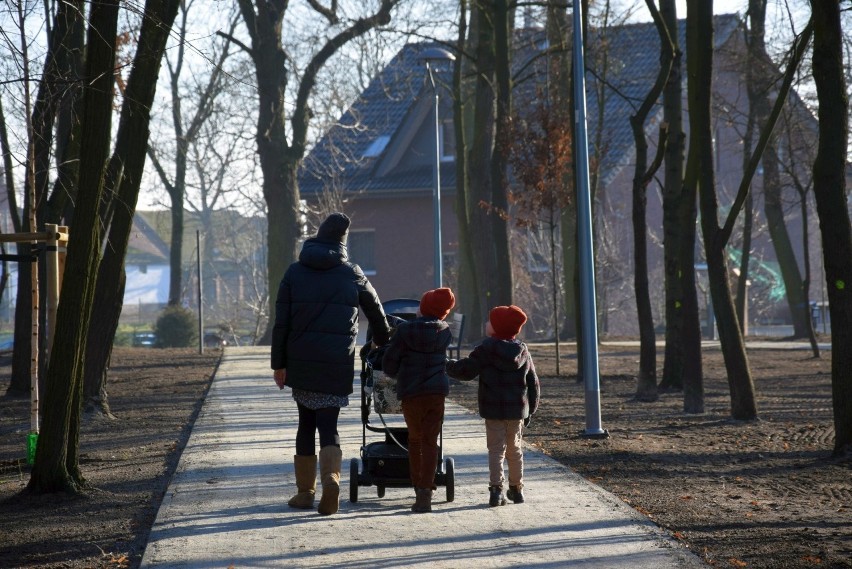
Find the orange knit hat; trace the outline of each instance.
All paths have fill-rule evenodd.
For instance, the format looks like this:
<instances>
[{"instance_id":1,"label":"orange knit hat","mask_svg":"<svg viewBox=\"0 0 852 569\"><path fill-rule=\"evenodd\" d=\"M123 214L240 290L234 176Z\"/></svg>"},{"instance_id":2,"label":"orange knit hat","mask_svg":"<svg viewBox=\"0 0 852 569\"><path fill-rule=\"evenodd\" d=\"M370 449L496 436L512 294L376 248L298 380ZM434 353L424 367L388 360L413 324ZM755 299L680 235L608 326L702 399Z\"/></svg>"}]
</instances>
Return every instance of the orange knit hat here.
<instances>
[{"instance_id":1,"label":"orange knit hat","mask_svg":"<svg viewBox=\"0 0 852 569\"><path fill-rule=\"evenodd\" d=\"M453 293L450 288L443 287L427 291L422 295L420 303L420 313L424 316L437 318L442 320L446 318L449 313L455 305L455 298Z\"/></svg>"},{"instance_id":2,"label":"orange knit hat","mask_svg":"<svg viewBox=\"0 0 852 569\"><path fill-rule=\"evenodd\" d=\"M527 320L526 314L518 306L513 305L509 306L498 306L492 309L489 314L489 320L496 337L503 339L512 339L518 334Z\"/></svg>"}]
</instances>

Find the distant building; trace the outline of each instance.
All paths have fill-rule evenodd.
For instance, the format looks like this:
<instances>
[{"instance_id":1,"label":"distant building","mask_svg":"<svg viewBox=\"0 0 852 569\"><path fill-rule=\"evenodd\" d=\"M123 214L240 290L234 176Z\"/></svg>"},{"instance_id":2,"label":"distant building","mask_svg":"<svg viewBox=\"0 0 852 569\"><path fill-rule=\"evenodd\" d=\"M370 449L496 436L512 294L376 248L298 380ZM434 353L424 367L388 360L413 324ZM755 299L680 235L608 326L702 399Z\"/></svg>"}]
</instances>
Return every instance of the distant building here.
<instances>
[{"instance_id":1,"label":"distant building","mask_svg":"<svg viewBox=\"0 0 852 569\"><path fill-rule=\"evenodd\" d=\"M375 78L336 125L314 147L305 161L299 178L301 197L311 204L327 201L329 193L345 200L345 210L354 220L349 245L350 257L362 266L383 299L417 296L433 285L433 166L435 158L435 124L432 89L419 54L434 43L407 44ZM652 23L642 23L590 31L587 58L587 110L592 167L599 180L595 197L595 242L599 327L603 334L637 334L633 280L631 193L635 150L629 120L655 79L659 64L659 39ZM722 213L733 200L741 178L743 158L742 144L747 114L744 67L744 26L736 15L715 18L714 104L717 189ZM750 281L751 318L784 322L789 316L774 250L765 230L760 172L753 182L756 216ZM445 281L454 285L458 237L454 203L456 179L451 99L445 87L440 92L440 144L442 229ZM817 128L816 120L794 93L787 114L796 118L795 134L781 141L783 152L795 152L799 170L785 173L783 193L788 203L788 228L801 267L803 256L802 224L791 179L794 174L807 186ZM659 184L653 182L648 192L649 259L655 321L662 324L663 314L662 208ZM532 294L546 294L550 258L534 248L535 231L514 230L513 247L528 253L514 263L530 276ZM537 82L546 81L544 51L548 47L541 31L523 29L516 38L524 47L516 52L515 68L531 62L527 74L538 70ZM812 263L811 297L819 299L822 277L818 222L811 212L809 241ZM528 334L549 334L546 322L552 313L544 302L536 312ZM646 132L652 146L663 116L659 104L648 120ZM699 271L699 300L705 313L710 294L706 289L706 275ZM608 46L606 71L598 64L593 50L600 45ZM516 105L529 105L529 86L524 92L516 86ZM741 238L736 236L730 245L730 260L738 259ZM441 83L450 82L449 68L436 70ZM698 243L696 259L703 259L703 247ZM685 25L682 21L680 46L684 46Z\"/></svg>"}]
</instances>

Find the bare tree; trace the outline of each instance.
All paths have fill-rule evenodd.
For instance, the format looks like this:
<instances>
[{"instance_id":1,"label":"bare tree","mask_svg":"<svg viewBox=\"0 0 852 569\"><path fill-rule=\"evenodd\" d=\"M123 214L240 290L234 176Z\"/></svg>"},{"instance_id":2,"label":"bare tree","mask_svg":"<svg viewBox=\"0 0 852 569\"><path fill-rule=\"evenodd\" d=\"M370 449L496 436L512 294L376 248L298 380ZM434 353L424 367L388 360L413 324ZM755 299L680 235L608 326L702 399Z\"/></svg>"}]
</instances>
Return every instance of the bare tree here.
<instances>
[{"instance_id":1,"label":"bare tree","mask_svg":"<svg viewBox=\"0 0 852 569\"><path fill-rule=\"evenodd\" d=\"M99 302L100 309L94 313L89 324L83 385L85 406L88 410L110 415L106 391L106 380L113 343L121 312L126 281L124 262L141 185L149 136L150 111L154 100L163 52L177 13L178 0L146 0L142 17L141 27L129 79L123 90L123 102L112 155L106 168L104 198L99 211L99 222L107 233L101 249L102 258L98 269L95 296Z\"/></svg>"},{"instance_id":2,"label":"bare tree","mask_svg":"<svg viewBox=\"0 0 852 569\"><path fill-rule=\"evenodd\" d=\"M199 73L193 73L189 86L182 85L182 73L186 63L187 33L189 15L194 2L181 2L181 19L178 27L177 44L174 59L166 58L171 94L171 111L174 134L174 153L170 161L174 166L173 175L167 174L164 151L159 151L156 144L149 145L149 156L155 169L171 200L170 249L170 280L168 304L173 306L181 303L182 253L184 238L184 214L187 178L189 146L197 139L204 124L209 118L216 103L216 98L222 94L222 84L226 79L223 67L231 52L231 38L239 20L236 14L230 18L229 29L219 38L221 45L213 45L214 53L205 85L200 83ZM185 115L185 103L194 109Z\"/></svg>"},{"instance_id":3,"label":"bare tree","mask_svg":"<svg viewBox=\"0 0 852 569\"><path fill-rule=\"evenodd\" d=\"M540 92L532 109L522 114L518 113L512 121L511 142L509 153L513 174L519 185L514 191L508 188L510 202L513 206L515 224L520 227L543 228L546 235L546 245L540 259L534 259L528 266L548 265L550 278L549 287L550 305L546 313L552 314L551 327L556 347L556 373L560 374L559 309L562 301L557 268L559 221L560 213L572 199L570 192L566 191L564 180L569 176L572 151L572 142L568 126L563 120L563 115L552 108L546 93Z\"/></svg>"},{"instance_id":4,"label":"bare tree","mask_svg":"<svg viewBox=\"0 0 852 569\"><path fill-rule=\"evenodd\" d=\"M468 36L475 27L474 13L468 0L460 0L457 42L458 56L454 62L452 83L454 128L456 144L454 161L456 166L456 214L459 235L458 272L458 305L466 308L470 322L482 322L484 318L483 307L479 299L480 284L474 263L475 258L471 224L469 220L476 205L471 199L468 152L470 141L470 126L473 120L473 108L475 103L471 78L474 74L475 62L466 47L470 41ZM466 326L465 340L473 340L482 333L478 326ZM467 25L471 19L471 27Z\"/></svg>"},{"instance_id":5,"label":"bare tree","mask_svg":"<svg viewBox=\"0 0 852 569\"><path fill-rule=\"evenodd\" d=\"M702 413L704 409L701 351L701 336L695 271L696 223L696 189L684 181L684 152L686 139L683 126L682 92L683 72L683 52L679 45L678 19L674 0L660 0L660 11L674 43L674 60L668 83L664 91L664 120L669 129L665 166L663 206L665 277L665 348L663 376L659 387L663 389L683 389L684 411L688 413Z\"/></svg>"},{"instance_id":6,"label":"bare tree","mask_svg":"<svg viewBox=\"0 0 852 569\"><path fill-rule=\"evenodd\" d=\"M636 398L642 401L654 401L658 398L656 380L656 337L651 306L647 256L647 224L646 219L647 187L663 161L666 145L667 128L663 126L660 130L656 156L649 167L648 162L648 145L645 134L645 123L652 108L662 93L669 76L674 58L674 45L666 25L652 0L645 0L653 19L660 39L660 68L657 79L637 111L630 119L636 148L636 159L632 190L633 202L632 217L634 244L634 285L640 334L640 356Z\"/></svg>"},{"instance_id":7,"label":"bare tree","mask_svg":"<svg viewBox=\"0 0 852 569\"><path fill-rule=\"evenodd\" d=\"M757 417L754 389L742 335L737 318L729 285L727 264L724 250L727 240L718 224L718 207L715 183L711 125L711 84L713 57L712 24L712 2L700 2L690 0L687 5L687 47L688 95L690 110L690 130L691 134L687 166L687 184L698 188L702 229L710 289L731 391L731 411L734 419L751 420Z\"/></svg>"},{"instance_id":8,"label":"bare tree","mask_svg":"<svg viewBox=\"0 0 852 569\"><path fill-rule=\"evenodd\" d=\"M400 0L381 0L375 12L353 20L343 20L336 1L327 7L313 1L310 5L316 17L328 23L328 35L317 43L319 48L313 52L306 67L298 77L295 100L289 110L287 106L288 87L294 75L293 60L282 44L282 25L290 3L285 0L239 0L240 10L252 45L239 44L251 57L255 67L258 92L257 145L263 177L263 193L269 221L267 239L269 249L267 278L270 290L274 290L288 265L294 260L301 231L298 215L300 203L297 176L307 148L307 136L312 114L309 104L315 90L318 74L331 58L347 43L378 27L390 23L391 12ZM271 330L270 322L262 340L268 343ZM275 313L270 303L269 314Z\"/></svg>"},{"instance_id":9,"label":"bare tree","mask_svg":"<svg viewBox=\"0 0 852 569\"><path fill-rule=\"evenodd\" d=\"M852 450L852 297L849 283L852 283L852 227L847 209L846 180L849 122L847 87L843 70L841 18L839 4L835 2L812 1L812 19L814 24L813 73L819 105L818 114L820 130L817 155L813 166L815 195L823 243L823 254L831 320L832 393L835 430L834 454L838 456Z\"/></svg>"},{"instance_id":10,"label":"bare tree","mask_svg":"<svg viewBox=\"0 0 852 569\"><path fill-rule=\"evenodd\" d=\"M479 282L479 313L485 315L491 306L512 303L511 263L504 262L509 256L506 185L508 158L508 130L511 107L510 38L513 27L508 4L502 1L477 1L471 4L471 30L465 50L471 54L473 63L472 110L469 125L472 136L467 142L466 214L467 234L471 244L472 271L480 275L491 275L487 282Z\"/></svg>"},{"instance_id":11,"label":"bare tree","mask_svg":"<svg viewBox=\"0 0 852 569\"><path fill-rule=\"evenodd\" d=\"M44 420L28 489L36 494L62 491L79 491L85 484L78 462L83 361L86 335L94 294L94 283L99 261L98 252L100 225L97 221L98 207L103 193L103 173L110 142L113 73L119 8L117 0L111 0L95 4L91 11L87 41L86 87L83 121L83 140L78 194L87 206L76 207L74 239L70 241L62 296L57 315L55 339L48 369Z\"/></svg>"},{"instance_id":12,"label":"bare tree","mask_svg":"<svg viewBox=\"0 0 852 569\"><path fill-rule=\"evenodd\" d=\"M24 73L21 79L25 112L27 157L25 161L23 214L24 222L14 212L13 219L15 232L37 231L47 219L47 208L42 205L47 202L54 137L54 127L60 110L75 91L74 60L82 43L82 27L83 1L61 3L55 15L55 22L48 26L47 49L35 101L31 106L30 98L31 82L29 69L33 62L29 56L25 31L26 8L23 2L17 4L19 17L18 24L21 44L16 51L7 37L7 46L20 58L19 67ZM16 339L14 346L12 378L9 393L23 393L28 391L34 364L38 370L44 366L44 336L39 334L39 328L44 328L44 312L34 305L33 291L39 289L40 284L31 263L19 263L17 296L15 309ZM29 243L19 243L16 249L21 258L32 257L33 246ZM14 184L10 183L7 190L14 191ZM11 182L11 163L7 170ZM16 200L10 200L10 206L15 207Z\"/></svg>"},{"instance_id":13,"label":"bare tree","mask_svg":"<svg viewBox=\"0 0 852 569\"><path fill-rule=\"evenodd\" d=\"M773 134L769 139L763 162L763 180L764 210L769 231L781 272L794 328L794 337L802 338L810 335L811 324L808 306L804 299L802 278L785 221L780 172L776 148L778 143L777 136ZM746 86L749 100L749 116L753 114L757 126L765 125L772 106L768 90L772 82L771 72L772 64L766 49L766 0L750 0L748 9L750 27L746 42L748 48L746 72L748 79ZM746 154L750 153L751 148L745 148Z\"/></svg>"},{"instance_id":14,"label":"bare tree","mask_svg":"<svg viewBox=\"0 0 852 569\"><path fill-rule=\"evenodd\" d=\"M569 125L569 132L573 138L573 122L570 117L573 111L571 61L568 32L571 27L568 20L567 7L550 1L547 8L546 32L551 51L548 64L549 88L548 96L552 102L552 107L562 112L562 121ZM577 255L576 200L572 199L562 211L560 217L560 234L562 246L562 287L564 291L564 310L563 335L568 338L576 338L578 326L578 294L576 284ZM570 172L562 181L566 191L575 196L573 167Z\"/></svg>"},{"instance_id":15,"label":"bare tree","mask_svg":"<svg viewBox=\"0 0 852 569\"><path fill-rule=\"evenodd\" d=\"M813 163L813 146L809 144L808 137L803 137L799 125L799 121L793 120L794 110L787 108L784 123L786 127L783 132L786 139L786 152L787 160L783 161L776 158L797 194L802 228L803 276L802 288L803 292L803 300L809 308L811 304L811 284L813 280L813 273L811 265L811 252L810 243L811 237L810 223L811 205L809 198L813 190L812 171L805 167ZM814 358L820 358L820 349L817 339L813 319L808 326L808 338ZM809 175L803 180L803 174L806 170Z\"/></svg>"}]
</instances>

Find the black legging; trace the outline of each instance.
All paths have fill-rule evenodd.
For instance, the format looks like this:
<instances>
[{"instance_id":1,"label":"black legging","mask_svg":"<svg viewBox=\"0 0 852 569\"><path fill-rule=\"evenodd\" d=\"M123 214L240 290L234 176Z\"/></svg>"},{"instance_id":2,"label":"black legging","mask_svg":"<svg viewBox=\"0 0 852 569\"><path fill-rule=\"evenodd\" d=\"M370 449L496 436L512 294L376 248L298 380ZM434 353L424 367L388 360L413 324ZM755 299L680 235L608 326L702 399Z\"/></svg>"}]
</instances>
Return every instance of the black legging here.
<instances>
[{"instance_id":1,"label":"black legging","mask_svg":"<svg viewBox=\"0 0 852 569\"><path fill-rule=\"evenodd\" d=\"M297 403L299 419L296 437L296 454L304 456L316 455L315 444L315 433L319 431L320 448L331 445L339 447L340 439L337 429L337 424L340 408L336 407L329 407L313 410Z\"/></svg>"}]
</instances>

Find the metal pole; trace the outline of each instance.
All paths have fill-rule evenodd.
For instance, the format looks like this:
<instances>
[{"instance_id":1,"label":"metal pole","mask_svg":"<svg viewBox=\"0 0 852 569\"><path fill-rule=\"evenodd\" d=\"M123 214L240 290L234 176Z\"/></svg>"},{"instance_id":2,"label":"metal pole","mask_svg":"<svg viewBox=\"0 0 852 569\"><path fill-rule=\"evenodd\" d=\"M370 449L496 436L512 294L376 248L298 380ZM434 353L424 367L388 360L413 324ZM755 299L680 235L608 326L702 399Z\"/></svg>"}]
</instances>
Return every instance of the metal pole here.
<instances>
[{"instance_id":1,"label":"metal pole","mask_svg":"<svg viewBox=\"0 0 852 569\"><path fill-rule=\"evenodd\" d=\"M203 327L203 308L202 285L201 257L200 240L200 230L196 230L197 263L197 282L198 304L198 325L199 347L199 354L203 354L204 350Z\"/></svg>"},{"instance_id":2,"label":"metal pole","mask_svg":"<svg viewBox=\"0 0 852 569\"><path fill-rule=\"evenodd\" d=\"M582 336L582 350L581 357L585 389L586 428L582 435L592 437L605 437L609 434L601 427L599 365L598 358L598 336L596 322L596 311L592 214L589 181L588 145L584 72L584 62L581 0L573 0L573 36L574 40L573 53L575 116L575 131L577 154L575 161L578 185L577 191L578 199L577 209L579 262L580 308Z\"/></svg>"},{"instance_id":3,"label":"metal pole","mask_svg":"<svg viewBox=\"0 0 852 569\"><path fill-rule=\"evenodd\" d=\"M433 196L434 220L434 246L435 288L441 287L443 282L442 247L441 230L440 177L440 130L439 107L439 95L437 86L434 79L432 69L428 60L426 64L434 95L435 140L435 156L433 168L433 179L434 183Z\"/></svg>"}]
</instances>

